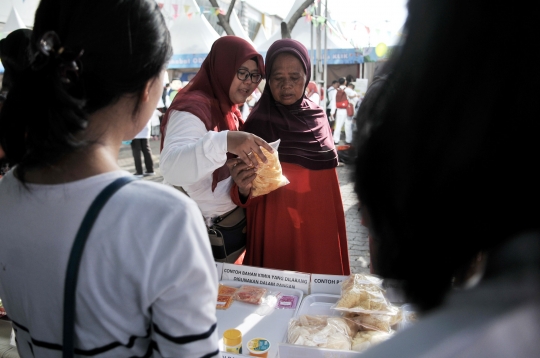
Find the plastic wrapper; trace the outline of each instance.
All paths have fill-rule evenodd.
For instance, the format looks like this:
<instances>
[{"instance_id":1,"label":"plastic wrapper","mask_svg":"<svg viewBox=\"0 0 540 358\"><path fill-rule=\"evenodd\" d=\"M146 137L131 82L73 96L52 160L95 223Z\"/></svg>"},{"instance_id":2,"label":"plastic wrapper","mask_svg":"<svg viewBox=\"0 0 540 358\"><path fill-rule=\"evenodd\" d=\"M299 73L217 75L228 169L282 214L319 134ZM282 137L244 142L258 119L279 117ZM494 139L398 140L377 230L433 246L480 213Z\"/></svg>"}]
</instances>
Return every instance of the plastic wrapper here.
<instances>
[{"instance_id":1,"label":"plastic wrapper","mask_svg":"<svg viewBox=\"0 0 540 358\"><path fill-rule=\"evenodd\" d=\"M298 303L299 297L295 295L281 295L279 299L276 308L281 309L294 309L296 308Z\"/></svg>"},{"instance_id":2,"label":"plastic wrapper","mask_svg":"<svg viewBox=\"0 0 540 358\"><path fill-rule=\"evenodd\" d=\"M238 289L239 288L224 285L220 284L218 288L218 296L217 300L216 309L219 309L224 310L229 308L232 303L234 294Z\"/></svg>"},{"instance_id":3,"label":"plastic wrapper","mask_svg":"<svg viewBox=\"0 0 540 358\"><path fill-rule=\"evenodd\" d=\"M270 314L275 308L281 295L281 291L267 291L263 296L260 301L260 307L254 312L260 315L263 316Z\"/></svg>"},{"instance_id":4,"label":"plastic wrapper","mask_svg":"<svg viewBox=\"0 0 540 358\"><path fill-rule=\"evenodd\" d=\"M297 318L291 319L288 329L288 343L292 344L342 350L351 350L352 337L356 332L356 327L346 320L340 317L309 315L302 315Z\"/></svg>"},{"instance_id":5,"label":"plastic wrapper","mask_svg":"<svg viewBox=\"0 0 540 358\"><path fill-rule=\"evenodd\" d=\"M262 297L266 294L267 290L264 288L253 286L243 285L235 292L233 298L237 301L258 305L262 303Z\"/></svg>"},{"instance_id":6,"label":"plastic wrapper","mask_svg":"<svg viewBox=\"0 0 540 358\"><path fill-rule=\"evenodd\" d=\"M385 296L385 292L382 286L382 280L376 276L359 274L352 274L348 279L342 282L341 296L337 303L332 308L342 311L349 312L394 315L397 313Z\"/></svg>"},{"instance_id":7,"label":"plastic wrapper","mask_svg":"<svg viewBox=\"0 0 540 358\"><path fill-rule=\"evenodd\" d=\"M288 179L282 174L282 170L278 155L278 148L280 140L268 144L270 144L274 150L274 153L270 153L265 148L260 147L263 153L268 160L265 164L254 151L253 153L259 164L259 165L256 171L257 175L252 183L251 196L254 197L264 195L285 185L289 184Z\"/></svg>"},{"instance_id":8,"label":"plastic wrapper","mask_svg":"<svg viewBox=\"0 0 540 358\"><path fill-rule=\"evenodd\" d=\"M400 307L402 317L401 321L398 323L396 331L397 330L401 330L406 328L410 326L416 322L417 320L417 311L412 305L408 304L405 304Z\"/></svg>"},{"instance_id":9,"label":"plastic wrapper","mask_svg":"<svg viewBox=\"0 0 540 358\"><path fill-rule=\"evenodd\" d=\"M386 340L392 336L392 333L389 333L377 331L358 331L352 339L351 350L359 352L363 352L364 351L372 346L376 345Z\"/></svg>"},{"instance_id":10,"label":"plastic wrapper","mask_svg":"<svg viewBox=\"0 0 540 358\"><path fill-rule=\"evenodd\" d=\"M400 308L396 306L389 306L389 309L395 312L394 314L370 314L355 312L345 312L342 317L356 324L362 330L373 330L388 333L393 333L394 329L401 321L403 316Z\"/></svg>"}]
</instances>

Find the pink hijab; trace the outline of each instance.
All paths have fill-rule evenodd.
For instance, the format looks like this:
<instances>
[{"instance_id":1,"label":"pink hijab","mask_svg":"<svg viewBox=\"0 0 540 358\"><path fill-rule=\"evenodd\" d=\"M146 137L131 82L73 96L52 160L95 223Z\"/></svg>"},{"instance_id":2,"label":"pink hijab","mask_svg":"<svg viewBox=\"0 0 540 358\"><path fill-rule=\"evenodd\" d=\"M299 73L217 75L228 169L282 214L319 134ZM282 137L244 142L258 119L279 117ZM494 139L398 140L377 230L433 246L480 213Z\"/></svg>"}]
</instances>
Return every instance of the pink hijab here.
<instances>
[{"instance_id":1,"label":"pink hijab","mask_svg":"<svg viewBox=\"0 0 540 358\"><path fill-rule=\"evenodd\" d=\"M229 89L237 71L243 63L250 59L256 60L260 73L264 73L264 64L262 56L245 40L236 36L223 36L214 42L209 53L195 77L191 80L190 85L179 91L165 114L161 124L162 135L161 142L162 151L166 133L166 129L170 114L174 110L188 112L198 117L209 131L238 130L239 126L244 123L237 105L232 103L229 97ZM227 178L231 175L226 165L225 165L213 172L212 192L219 182Z\"/></svg>"},{"instance_id":2,"label":"pink hijab","mask_svg":"<svg viewBox=\"0 0 540 358\"><path fill-rule=\"evenodd\" d=\"M310 98L314 93L318 93L318 88L317 84L313 81L309 81L309 82L307 86L308 93L307 91L306 97Z\"/></svg>"},{"instance_id":3,"label":"pink hijab","mask_svg":"<svg viewBox=\"0 0 540 358\"><path fill-rule=\"evenodd\" d=\"M269 81L271 77L273 62L280 53L290 53L297 57L303 65L307 77L305 86L309 84L311 64L307 49L300 42L290 39L282 39L275 42L271 45L266 55L266 75L267 81L262 95L250 114L249 118L240 129L255 134L269 142L281 139L278 150L280 161L299 165L308 169L315 170L329 169L337 166L338 158L333 139L331 129L324 110L318 105L307 99L305 95L292 105L283 105L275 101L269 87Z\"/></svg>"}]
</instances>

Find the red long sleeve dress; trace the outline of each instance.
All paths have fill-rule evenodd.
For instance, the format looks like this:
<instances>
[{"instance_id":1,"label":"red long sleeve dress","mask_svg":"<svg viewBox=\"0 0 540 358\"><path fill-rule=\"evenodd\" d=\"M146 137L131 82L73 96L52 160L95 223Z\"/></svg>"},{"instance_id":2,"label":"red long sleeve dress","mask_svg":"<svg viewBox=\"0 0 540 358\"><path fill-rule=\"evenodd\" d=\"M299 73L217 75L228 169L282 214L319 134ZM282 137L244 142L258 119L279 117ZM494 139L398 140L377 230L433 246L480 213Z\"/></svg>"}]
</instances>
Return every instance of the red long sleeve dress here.
<instances>
[{"instance_id":1,"label":"red long sleeve dress","mask_svg":"<svg viewBox=\"0 0 540 358\"><path fill-rule=\"evenodd\" d=\"M236 204L246 208L247 224L247 246L243 264L253 266L310 273L345 275L350 275L350 270L344 211L336 169L310 170L299 165L282 162L282 172L290 183L268 194L254 198L250 196L245 203L241 202L236 184L231 188L231 197Z\"/></svg>"}]
</instances>

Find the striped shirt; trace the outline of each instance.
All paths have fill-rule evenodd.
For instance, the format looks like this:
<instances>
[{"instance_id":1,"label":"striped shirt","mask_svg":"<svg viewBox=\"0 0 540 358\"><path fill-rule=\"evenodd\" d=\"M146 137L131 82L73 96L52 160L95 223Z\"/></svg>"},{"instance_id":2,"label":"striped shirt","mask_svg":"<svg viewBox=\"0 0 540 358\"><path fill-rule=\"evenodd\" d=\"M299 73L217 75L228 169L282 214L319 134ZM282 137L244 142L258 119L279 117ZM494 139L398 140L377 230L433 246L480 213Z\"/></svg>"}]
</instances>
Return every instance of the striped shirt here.
<instances>
[{"instance_id":1,"label":"striped shirt","mask_svg":"<svg viewBox=\"0 0 540 358\"><path fill-rule=\"evenodd\" d=\"M76 355L88 357L212 357L219 355L215 309L217 293L217 275L203 219L195 202L172 188L161 184L144 181L137 181L120 189L103 208L89 236L80 265L76 298ZM45 185L29 184L29 190L24 189L11 171L0 182L0 296L16 331L17 346L21 357L61 357L64 282L68 258L76 232L91 202L104 187L115 179L129 173L121 171L107 173L61 185Z\"/></svg>"}]
</instances>

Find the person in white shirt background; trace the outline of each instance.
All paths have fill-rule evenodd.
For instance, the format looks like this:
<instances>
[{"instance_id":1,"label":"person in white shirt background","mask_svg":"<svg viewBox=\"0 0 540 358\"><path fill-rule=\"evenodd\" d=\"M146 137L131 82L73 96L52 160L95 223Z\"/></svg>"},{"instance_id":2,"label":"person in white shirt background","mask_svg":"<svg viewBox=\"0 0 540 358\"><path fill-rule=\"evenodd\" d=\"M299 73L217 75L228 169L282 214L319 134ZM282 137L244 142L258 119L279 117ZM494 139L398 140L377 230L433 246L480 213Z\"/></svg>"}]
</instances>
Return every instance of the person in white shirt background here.
<instances>
[{"instance_id":1,"label":"person in white shirt background","mask_svg":"<svg viewBox=\"0 0 540 358\"><path fill-rule=\"evenodd\" d=\"M335 120L334 115L334 113L336 109L335 98L336 94L336 90L339 86L339 84L338 80L333 80L331 85L328 87L327 92L327 111L326 109L328 119L331 127L333 130L334 126L333 125Z\"/></svg>"},{"instance_id":2,"label":"person in white shirt background","mask_svg":"<svg viewBox=\"0 0 540 358\"><path fill-rule=\"evenodd\" d=\"M338 80L339 86L333 98L332 115L335 115L334 142L337 146L340 142L342 128L345 126L345 144L351 144L353 139L352 122L352 116L347 116L347 109L343 108L337 108L335 105L336 101L337 91L341 90L345 91L346 95L349 100L357 96L356 92L350 88L347 87L347 83L346 79L342 77Z\"/></svg>"}]
</instances>

